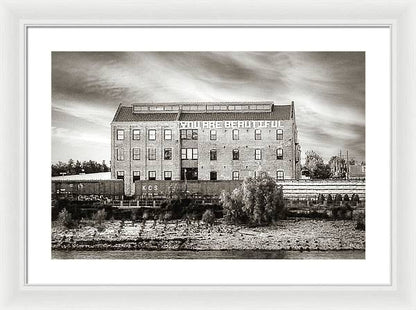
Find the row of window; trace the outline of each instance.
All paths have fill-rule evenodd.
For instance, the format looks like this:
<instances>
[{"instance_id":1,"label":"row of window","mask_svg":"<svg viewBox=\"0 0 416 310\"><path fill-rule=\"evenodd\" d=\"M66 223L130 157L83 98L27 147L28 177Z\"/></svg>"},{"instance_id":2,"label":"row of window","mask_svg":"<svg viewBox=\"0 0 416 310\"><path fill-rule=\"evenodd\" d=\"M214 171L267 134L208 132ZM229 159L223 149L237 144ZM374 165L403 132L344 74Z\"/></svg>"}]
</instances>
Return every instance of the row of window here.
<instances>
[{"instance_id":1,"label":"row of window","mask_svg":"<svg viewBox=\"0 0 416 310\"><path fill-rule=\"evenodd\" d=\"M228 111L257 110L270 110L270 105L266 104L262 105L182 105L182 110L185 111ZM178 111L181 107L178 105L168 105L164 106L134 106L133 109L134 112L157 111Z\"/></svg>"},{"instance_id":2,"label":"row of window","mask_svg":"<svg viewBox=\"0 0 416 310\"><path fill-rule=\"evenodd\" d=\"M150 160L156 160L156 148L148 148L147 151L147 159ZM132 159L135 160L139 160L141 159L141 155L140 148L133 148L132 151ZM163 159L166 160L171 160L172 158L172 148L165 148L163 154ZM124 149L116 149L116 157L117 161L124 161L125 159L124 153Z\"/></svg>"},{"instance_id":3,"label":"row of window","mask_svg":"<svg viewBox=\"0 0 416 310\"><path fill-rule=\"evenodd\" d=\"M283 180L284 178L284 170L280 170L276 172L276 179L279 180ZM148 171L148 180L156 180L156 171ZM172 180L172 171L164 171L164 180ZM140 179L140 171L133 171L133 182L141 180ZM232 174L232 180L238 180L240 179L240 175L239 171L233 171ZM217 172L215 171L211 171L210 174L210 180L217 180ZM124 171L117 171L117 179L124 179L125 174ZM264 176L268 174L265 172L260 172L261 176Z\"/></svg>"},{"instance_id":4,"label":"row of window","mask_svg":"<svg viewBox=\"0 0 416 310\"><path fill-rule=\"evenodd\" d=\"M198 160L198 148L181 148L181 160ZM156 160L156 148L147 148L147 160ZM172 160L172 148L165 148L163 152L163 160ZM141 158L140 148L132 148L132 160L140 160ZM117 161L125 161L124 149L116 149L116 155ZM263 155L262 149L255 149L254 156L254 160L262 160ZM283 149L279 147L276 151L276 160L283 160ZM240 160L240 152L237 148L232 151L232 156L233 160ZM210 152L210 160L212 161L217 160L217 150L213 148Z\"/></svg>"},{"instance_id":5,"label":"row of window","mask_svg":"<svg viewBox=\"0 0 416 310\"><path fill-rule=\"evenodd\" d=\"M194 129L184 129L180 131L181 140L197 140L198 138L198 130ZM255 140L262 140L262 130L258 129L255 129L254 136ZM232 132L232 139L234 140L238 140L240 139L239 134L240 133L239 129L233 129ZM283 140L283 129L277 129L276 132L276 140ZM217 130L213 129L211 130L210 131L210 140L217 140Z\"/></svg>"},{"instance_id":6,"label":"row of window","mask_svg":"<svg viewBox=\"0 0 416 310\"><path fill-rule=\"evenodd\" d=\"M240 152L238 149L234 149L233 151L232 149L232 156L233 160L239 160L240 158ZM283 150L282 148L278 148L277 150L276 148L276 159L279 160L283 160ZM262 149L255 149L255 154L254 152L255 157L255 160L261 160L262 158ZM210 149L210 160L217 160L217 151L216 149L212 149L211 151Z\"/></svg>"},{"instance_id":7,"label":"row of window","mask_svg":"<svg viewBox=\"0 0 416 310\"><path fill-rule=\"evenodd\" d=\"M148 180L156 180L156 171L148 171ZM172 180L172 171L164 171L164 180ZM140 180L140 171L133 171L133 182ZM117 179L124 179L125 174L124 171L117 171Z\"/></svg>"},{"instance_id":8,"label":"row of window","mask_svg":"<svg viewBox=\"0 0 416 310\"><path fill-rule=\"evenodd\" d=\"M156 129L149 129L148 131L147 129L148 139L150 141L155 141L156 139ZM135 140L140 140L141 138L141 130L139 129L133 129L132 132L132 139ZM164 129L164 140L172 140L172 130L170 129ZM123 129L117 129L117 140L124 140L125 138L125 130Z\"/></svg>"},{"instance_id":9,"label":"row of window","mask_svg":"<svg viewBox=\"0 0 416 310\"><path fill-rule=\"evenodd\" d=\"M198 129L184 129L180 130L180 140L198 140ZM148 129L147 132L149 141L156 141L156 129ZM141 140L141 129L132 129L132 136L133 140ZM125 140L125 129L117 129L117 140ZM172 140L172 129L164 129L164 140ZM254 136L255 140L262 140L262 131L259 129L255 129ZM276 129L276 140L283 140L283 129ZM235 128L232 132L232 140L239 140L239 130ZM217 130L213 129L210 132L210 140L217 140Z\"/></svg>"}]
</instances>

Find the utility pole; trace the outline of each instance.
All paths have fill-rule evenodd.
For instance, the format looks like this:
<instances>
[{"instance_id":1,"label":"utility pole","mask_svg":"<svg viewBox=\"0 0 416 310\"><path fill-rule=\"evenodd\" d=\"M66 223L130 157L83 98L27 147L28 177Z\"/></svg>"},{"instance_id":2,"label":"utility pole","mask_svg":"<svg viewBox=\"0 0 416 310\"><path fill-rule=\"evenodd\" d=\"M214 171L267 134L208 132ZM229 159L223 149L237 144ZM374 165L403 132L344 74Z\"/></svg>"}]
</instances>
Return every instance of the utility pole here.
<instances>
[{"instance_id":1,"label":"utility pole","mask_svg":"<svg viewBox=\"0 0 416 310\"><path fill-rule=\"evenodd\" d=\"M347 161L347 179L349 179L349 169L350 171L349 166L349 161L348 150L346 151Z\"/></svg>"}]
</instances>

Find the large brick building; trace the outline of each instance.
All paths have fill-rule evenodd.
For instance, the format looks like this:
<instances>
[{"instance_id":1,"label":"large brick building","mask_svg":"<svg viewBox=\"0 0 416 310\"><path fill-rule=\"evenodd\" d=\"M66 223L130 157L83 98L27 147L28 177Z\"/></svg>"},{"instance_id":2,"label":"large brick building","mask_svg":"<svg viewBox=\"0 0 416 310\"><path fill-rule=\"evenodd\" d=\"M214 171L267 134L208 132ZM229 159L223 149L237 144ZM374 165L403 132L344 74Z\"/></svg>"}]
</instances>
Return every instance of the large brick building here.
<instances>
[{"instance_id":1,"label":"large brick building","mask_svg":"<svg viewBox=\"0 0 416 310\"><path fill-rule=\"evenodd\" d=\"M134 181L141 180L239 180L265 173L278 179L300 179L300 147L298 142L294 103L286 105L275 105L272 101L260 102L171 103L140 103L127 106L120 104L111 124L111 170L112 178L124 179L126 195L134 195Z\"/></svg>"}]
</instances>

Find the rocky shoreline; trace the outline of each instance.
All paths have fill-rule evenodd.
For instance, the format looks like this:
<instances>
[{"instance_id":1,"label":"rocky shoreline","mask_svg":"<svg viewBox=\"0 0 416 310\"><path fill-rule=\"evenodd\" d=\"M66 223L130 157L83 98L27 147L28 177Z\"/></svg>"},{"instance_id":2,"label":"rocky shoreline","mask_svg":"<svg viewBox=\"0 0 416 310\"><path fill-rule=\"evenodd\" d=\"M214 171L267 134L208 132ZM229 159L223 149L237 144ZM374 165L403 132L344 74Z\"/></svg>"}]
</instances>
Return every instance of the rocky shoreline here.
<instances>
[{"instance_id":1,"label":"rocky shoreline","mask_svg":"<svg viewBox=\"0 0 416 310\"><path fill-rule=\"evenodd\" d=\"M365 250L365 231L357 230L355 221L345 220L328 220L306 219L297 219L283 220L274 225L262 227L250 227L226 224L221 219L212 226L199 223L191 223L183 221L171 221L166 223L149 221L144 224L138 223L115 221L105 221L100 230L85 223L82 228L72 229L66 229L54 223L52 229L52 250L158 250L184 250L193 251L216 250L286 250L309 251L348 250Z\"/></svg>"}]
</instances>

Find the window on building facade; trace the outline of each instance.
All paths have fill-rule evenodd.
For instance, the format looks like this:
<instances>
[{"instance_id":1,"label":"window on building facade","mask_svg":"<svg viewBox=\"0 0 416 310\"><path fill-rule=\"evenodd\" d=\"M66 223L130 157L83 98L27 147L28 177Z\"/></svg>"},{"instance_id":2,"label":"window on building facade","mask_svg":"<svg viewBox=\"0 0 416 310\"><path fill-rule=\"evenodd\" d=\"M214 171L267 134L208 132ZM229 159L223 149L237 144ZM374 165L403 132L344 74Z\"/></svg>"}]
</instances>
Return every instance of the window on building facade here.
<instances>
[{"instance_id":1,"label":"window on building facade","mask_svg":"<svg viewBox=\"0 0 416 310\"><path fill-rule=\"evenodd\" d=\"M123 161L124 159L124 149L117 149L116 152L117 160L119 161Z\"/></svg>"},{"instance_id":2,"label":"window on building facade","mask_svg":"<svg viewBox=\"0 0 416 310\"><path fill-rule=\"evenodd\" d=\"M216 149L212 149L211 151L210 149L210 160L217 160L217 151Z\"/></svg>"},{"instance_id":3,"label":"window on building facade","mask_svg":"<svg viewBox=\"0 0 416 310\"><path fill-rule=\"evenodd\" d=\"M140 171L133 171L133 182L141 180L140 179Z\"/></svg>"},{"instance_id":4,"label":"window on building facade","mask_svg":"<svg viewBox=\"0 0 416 310\"><path fill-rule=\"evenodd\" d=\"M164 132L164 139L167 140L172 140L172 130L170 129L165 129Z\"/></svg>"},{"instance_id":5,"label":"window on building facade","mask_svg":"<svg viewBox=\"0 0 416 310\"><path fill-rule=\"evenodd\" d=\"M154 129L149 129L148 132L148 140L151 141L152 141L156 140L156 130Z\"/></svg>"},{"instance_id":6,"label":"window on building facade","mask_svg":"<svg viewBox=\"0 0 416 310\"><path fill-rule=\"evenodd\" d=\"M196 129L181 129L180 133L181 139L182 140L198 140L198 130Z\"/></svg>"},{"instance_id":7,"label":"window on building facade","mask_svg":"<svg viewBox=\"0 0 416 310\"><path fill-rule=\"evenodd\" d=\"M262 158L262 150L260 149L255 149L255 160L261 160Z\"/></svg>"},{"instance_id":8,"label":"window on building facade","mask_svg":"<svg viewBox=\"0 0 416 310\"><path fill-rule=\"evenodd\" d=\"M133 112L135 112L148 111L148 107L146 106L134 106L133 108Z\"/></svg>"},{"instance_id":9,"label":"window on building facade","mask_svg":"<svg viewBox=\"0 0 416 310\"><path fill-rule=\"evenodd\" d=\"M175 111L179 110L179 106L165 106L164 109L166 111Z\"/></svg>"},{"instance_id":10,"label":"window on building facade","mask_svg":"<svg viewBox=\"0 0 416 310\"><path fill-rule=\"evenodd\" d=\"M267 176L267 172L263 171L259 171L259 172L256 171L254 172L255 178L265 178Z\"/></svg>"},{"instance_id":11,"label":"window on building facade","mask_svg":"<svg viewBox=\"0 0 416 310\"><path fill-rule=\"evenodd\" d=\"M283 140L283 130L281 129L277 129L276 132L276 139L279 140Z\"/></svg>"},{"instance_id":12,"label":"window on building facade","mask_svg":"<svg viewBox=\"0 0 416 310\"><path fill-rule=\"evenodd\" d=\"M239 180L239 171L233 171L232 174L232 180Z\"/></svg>"},{"instance_id":13,"label":"window on building facade","mask_svg":"<svg viewBox=\"0 0 416 310\"><path fill-rule=\"evenodd\" d=\"M233 160L239 160L239 151L238 149L234 149L232 152L233 158Z\"/></svg>"},{"instance_id":14,"label":"window on building facade","mask_svg":"<svg viewBox=\"0 0 416 310\"><path fill-rule=\"evenodd\" d=\"M277 172L277 177L276 175L277 180L283 180L284 178L284 171L280 170L278 171Z\"/></svg>"},{"instance_id":15,"label":"window on building facade","mask_svg":"<svg viewBox=\"0 0 416 310\"><path fill-rule=\"evenodd\" d=\"M156 148L148 148L148 160L156 160Z\"/></svg>"},{"instance_id":16,"label":"window on building facade","mask_svg":"<svg viewBox=\"0 0 416 310\"><path fill-rule=\"evenodd\" d=\"M124 180L124 171L117 171L117 179L121 179Z\"/></svg>"},{"instance_id":17,"label":"window on building facade","mask_svg":"<svg viewBox=\"0 0 416 310\"><path fill-rule=\"evenodd\" d=\"M124 130L122 129L118 129L117 132L117 140L124 140Z\"/></svg>"},{"instance_id":18,"label":"window on building facade","mask_svg":"<svg viewBox=\"0 0 416 310\"><path fill-rule=\"evenodd\" d=\"M260 140L262 139L261 135L261 131L260 129L256 129L255 132L255 140Z\"/></svg>"},{"instance_id":19,"label":"window on building facade","mask_svg":"<svg viewBox=\"0 0 416 310\"><path fill-rule=\"evenodd\" d=\"M239 131L238 129L234 129L232 132L232 139L235 140L239 140Z\"/></svg>"},{"instance_id":20,"label":"window on building facade","mask_svg":"<svg viewBox=\"0 0 416 310\"><path fill-rule=\"evenodd\" d=\"M181 151L181 159L189 160L194 159L198 159L198 149L194 148L182 148Z\"/></svg>"},{"instance_id":21,"label":"window on building facade","mask_svg":"<svg viewBox=\"0 0 416 310\"><path fill-rule=\"evenodd\" d=\"M164 107L162 106L150 106L149 109L151 111L163 111L164 109Z\"/></svg>"},{"instance_id":22,"label":"window on building facade","mask_svg":"<svg viewBox=\"0 0 416 310\"><path fill-rule=\"evenodd\" d=\"M167 148L165 149L164 150L164 160L171 160L172 158L172 150L171 148Z\"/></svg>"},{"instance_id":23,"label":"window on building facade","mask_svg":"<svg viewBox=\"0 0 416 310\"><path fill-rule=\"evenodd\" d=\"M133 140L140 140L140 129L133 129Z\"/></svg>"},{"instance_id":24,"label":"window on building facade","mask_svg":"<svg viewBox=\"0 0 416 310\"><path fill-rule=\"evenodd\" d=\"M188 150L187 148L187 159L193 159L193 155L192 157L193 153L193 149L189 148Z\"/></svg>"},{"instance_id":25,"label":"window on building facade","mask_svg":"<svg viewBox=\"0 0 416 310\"><path fill-rule=\"evenodd\" d=\"M217 180L217 172L215 171L211 171L210 174L210 180L212 181Z\"/></svg>"},{"instance_id":26,"label":"window on building facade","mask_svg":"<svg viewBox=\"0 0 416 310\"><path fill-rule=\"evenodd\" d=\"M140 149L138 148L133 148L133 160L140 160Z\"/></svg>"},{"instance_id":27,"label":"window on building facade","mask_svg":"<svg viewBox=\"0 0 416 310\"><path fill-rule=\"evenodd\" d=\"M149 171L148 174L148 180L156 180L156 171Z\"/></svg>"},{"instance_id":28,"label":"window on building facade","mask_svg":"<svg viewBox=\"0 0 416 310\"><path fill-rule=\"evenodd\" d=\"M283 159L283 150L282 148L278 148L276 151L276 159L281 160Z\"/></svg>"},{"instance_id":29,"label":"window on building facade","mask_svg":"<svg viewBox=\"0 0 416 310\"><path fill-rule=\"evenodd\" d=\"M217 140L217 131L213 129L211 130L210 131L210 140Z\"/></svg>"},{"instance_id":30,"label":"window on building facade","mask_svg":"<svg viewBox=\"0 0 416 310\"><path fill-rule=\"evenodd\" d=\"M172 171L164 171L164 180L172 180Z\"/></svg>"}]
</instances>

